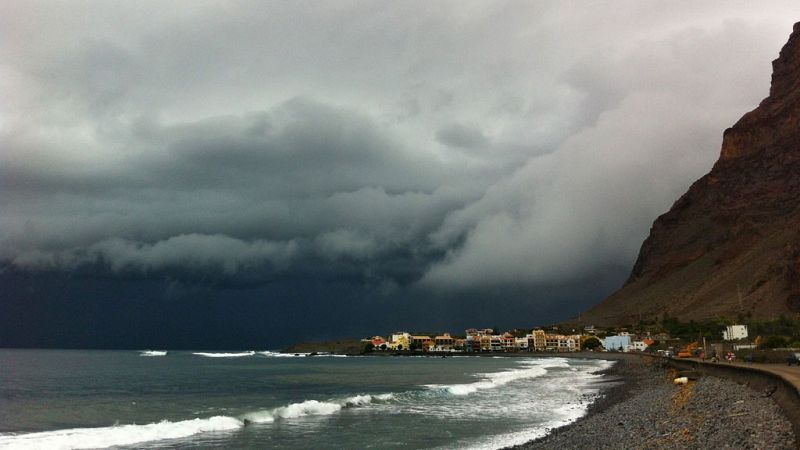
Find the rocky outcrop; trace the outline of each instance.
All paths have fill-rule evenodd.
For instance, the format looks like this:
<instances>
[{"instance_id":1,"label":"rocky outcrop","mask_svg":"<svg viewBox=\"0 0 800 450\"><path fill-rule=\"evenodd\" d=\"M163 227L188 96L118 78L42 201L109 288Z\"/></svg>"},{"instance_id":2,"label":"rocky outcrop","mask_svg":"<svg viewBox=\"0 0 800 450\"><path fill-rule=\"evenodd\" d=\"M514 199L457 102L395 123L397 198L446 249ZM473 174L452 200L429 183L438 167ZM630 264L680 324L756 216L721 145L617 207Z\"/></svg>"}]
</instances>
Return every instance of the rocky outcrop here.
<instances>
[{"instance_id":1,"label":"rocky outcrop","mask_svg":"<svg viewBox=\"0 0 800 450\"><path fill-rule=\"evenodd\" d=\"M601 324L620 324L667 315L686 320L723 316L734 317L741 315L765 318L800 313L800 22L773 64L772 82L769 96L724 133L720 156L710 172L695 182L670 210L655 221L642 247L629 279L622 288L583 315L581 322Z\"/></svg>"}]
</instances>

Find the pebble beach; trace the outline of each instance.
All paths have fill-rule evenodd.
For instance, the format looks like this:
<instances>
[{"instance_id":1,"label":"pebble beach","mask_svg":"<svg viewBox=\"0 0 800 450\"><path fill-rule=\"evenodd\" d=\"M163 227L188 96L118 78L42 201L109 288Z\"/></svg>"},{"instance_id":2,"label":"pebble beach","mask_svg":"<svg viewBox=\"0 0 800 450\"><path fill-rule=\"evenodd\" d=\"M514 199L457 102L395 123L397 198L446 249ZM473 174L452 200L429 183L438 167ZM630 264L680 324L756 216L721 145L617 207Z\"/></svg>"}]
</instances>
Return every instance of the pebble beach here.
<instances>
[{"instance_id":1,"label":"pebble beach","mask_svg":"<svg viewBox=\"0 0 800 450\"><path fill-rule=\"evenodd\" d=\"M587 415L570 425L557 429L543 438L513 448L518 450L539 449L796 449L797 443L791 424L767 392L760 392L726 379L705 376L681 386L671 383L676 373L659 359L620 358L615 365L606 371L611 384L602 397L590 407Z\"/></svg>"}]
</instances>

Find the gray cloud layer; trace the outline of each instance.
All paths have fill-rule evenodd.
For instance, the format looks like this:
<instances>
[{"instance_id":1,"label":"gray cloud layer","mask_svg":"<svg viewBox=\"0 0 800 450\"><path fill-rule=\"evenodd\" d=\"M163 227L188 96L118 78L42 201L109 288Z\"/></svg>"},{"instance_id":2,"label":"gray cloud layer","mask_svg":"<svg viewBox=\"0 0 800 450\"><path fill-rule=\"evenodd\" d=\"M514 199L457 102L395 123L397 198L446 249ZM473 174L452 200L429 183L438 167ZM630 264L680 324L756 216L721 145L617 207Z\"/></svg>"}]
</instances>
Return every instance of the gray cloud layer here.
<instances>
[{"instance_id":1,"label":"gray cloud layer","mask_svg":"<svg viewBox=\"0 0 800 450\"><path fill-rule=\"evenodd\" d=\"M713 163L723 130L767 94L770 65L800 12L794 1L762 5L629 2L616 5L554 2L369 3L197 3L167 6L162 3L10 2L0 4L0 73L6 94L0 112L0 258L22 269L70 270L87 265L105 265L112 273L258 273L268 277L320 273L388 285L416 282L433 289L568 283L613 265L630 265L653 219Z\"/></svg>"}]
</instances>

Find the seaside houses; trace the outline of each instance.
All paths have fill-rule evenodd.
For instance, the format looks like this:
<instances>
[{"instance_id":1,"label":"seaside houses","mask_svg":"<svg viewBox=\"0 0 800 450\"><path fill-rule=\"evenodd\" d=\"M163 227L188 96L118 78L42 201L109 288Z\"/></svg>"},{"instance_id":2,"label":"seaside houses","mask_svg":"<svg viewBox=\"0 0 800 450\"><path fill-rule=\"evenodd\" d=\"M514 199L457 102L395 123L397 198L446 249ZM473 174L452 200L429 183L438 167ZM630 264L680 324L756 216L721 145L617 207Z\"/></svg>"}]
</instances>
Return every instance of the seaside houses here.
<instances>
[{"instance_id":1,"label":"seaside houses","mask_svg":"<svg viewBox=\"0 0 800 450\"><path fill-rule=\"evenodd\" d=\"M465 350L473 352L486 351L492 351L492 336L495 330L488 328L483 329L471 328L466 330L465 331Z\"/></svg>"},{"instance_id":2,"label":"seaside houses","mask_svg":"<svg viewBox=\"0 0 800 450\"><path fill-rule=\"evenodd\" d=\"M455 339L452 338L449 333L443 333L443 334L434 338L435 347L434 348L435 351L453 351L455 344Z\"/></svg>"},{"instance_id":3,"label":"seaside houses","mask_svg":"<svg viewBox=\"0 0 800 450\"><path fill-rule=\"evenodd\" d=\"M485 335L479 336L480 342L480 351L492 351L492 334L487 334L489 335Z\"/></svg>"},{"instance_id":4,"label":"seaside houses","mask_svg":"<svg viewBox=\"0 0 800 450\"><path fill-rule=\"evenodd\" d=\"M591 337L601 340L602 348L592 346L593 351L603 351L640 352L645 351L656 343L660 344L670 339L668 334L661 332L657 333L647 332L635 335L617 328L618 333L601 339L597 334L593 335L589 332L601 334L605 331L588 325L577 334L561 334L557 327L535 328L526 333L526 329L517 328L502 333L490 328L472 328L466 329L463 336L454 336L447 332L435 333L430 335L414 334L404 331L395 332L388 337L377 336L361 339L365 344L370 343L375 351L430 352L497 352L508 353L531 352L579 352L583 350L583 343ZM725 339L742 339L747 337L747 327L743 325L730 325L724 334Z\"/></svg>"},{"instance_id":5,"label":"seaside houses","mask_svg":"<svg viewBox=\"0 0 800 450\"><path fill-rule=\"evenodd\" d=\"M504 350L503 345L502 336L498 335L494 335L490 336L490 347L491 351L498 352L500 352Z\"/></svg>"},{"instance_id":6,"label":"seaside houses","mask_svg":"<svg viewBox=\"0 0 800 450\"><path fill-rule=\"evenodd\" d=\"M379 349L383 349L387 348L387 341L381 336L373 336L370 340L374 348Z\"/></svg>"},{"instance_id":7,"label":"seaside houses","mask_svg":"<svg viewBox=\"0 0 800 450\"><path fill-rule=\"evenodd\" d=\"M464 350L468 352L480 352L480 337L470 335L465 336Z\"/></svg>"},{"instance_id":8,"label":"seaside houses","mask_svg":"<svg viewBox=\"0 0 800 450\"><path fill-rule=\"evenodd\" d=\"M380 336L375 336L362 340L371 343L376 350L432 352L554 352L576 352L581 350L581 335L572 335L550 334L541 329L536 329L518 338L525 330L515 329L514 333L508 332L498 334L492 329L487 328L483 329L472 328L465 330L465 338L457 338L446 332L435 336L423 335L416 335L403 331L393 333L386 339Z\"/></svg>"},{"instance_id":9,"label":"seaside houses","mask_svg":"<svg viewBox=\"0 0 800 450\"><path fill-rule=\"evenodd\" d=\"M412 338L411 349L420 349L424 351L431 351L435 344L434 339L429 336L423 335L413 335Z\"/></svg>"},{"instance_id":10,"label":"seaside houses","mask_svg":"<svg viewBox=\"0 0 800 450\"><path fill-rule=\"evenodd\" d=\"M500 338L502 349L505 351L512 351L516 349L516 340L514 336L506 331Z\"/></svg>"},{"instance_id":11,"label":"seaside houses","mask_svg":"<svg viewBox=\"0 0 800 450\"><path fill-rule=\"evenodd\" d=\"M573 352L580 351L580 335L569 335L547 334L545 337L545 350L552 352Z\"/></svg>"},{"instance_id":12,"label":"seaside houses","mask_svg":"<svg viewBox=\"0 0 800 450\"><path fill-rule=\"evenodd\" d=\"M546 334L544 330L540 329L534 329L529 336L529 347L535 351L546 351ZM533 341L531 346L531 340Z\"/></svg>"},{"instance_id":13,"label":"seaside houses","mask_svg":"<svg viewBox=\"0 0 800 450\"><path fill-rule=\"evenodd\" d=\"M479 337L480 341L480 351L497 351L495 352L503 351L503 347L500 335L487 334Z\"/></svg>"}]
</instances>

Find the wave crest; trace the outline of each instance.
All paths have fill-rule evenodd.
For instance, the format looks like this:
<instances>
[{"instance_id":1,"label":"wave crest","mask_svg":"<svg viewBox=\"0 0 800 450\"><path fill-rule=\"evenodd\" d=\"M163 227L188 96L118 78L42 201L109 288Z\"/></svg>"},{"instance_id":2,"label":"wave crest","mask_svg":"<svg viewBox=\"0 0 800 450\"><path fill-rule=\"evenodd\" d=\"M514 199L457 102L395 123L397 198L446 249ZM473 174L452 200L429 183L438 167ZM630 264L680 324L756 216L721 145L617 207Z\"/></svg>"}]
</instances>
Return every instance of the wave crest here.
<instances>
[{"instance_id":1,"label":"wave crest","mask_svg":"<svg viewBox=\"0 0 800 450\"><path fill-rule=\"evenodd\" d=\"M240 357L252 356L255 355L255 351L248 351L246 352L227 353L221 352L222 353L204 352L194 352L191 354L199 356L219 358Z\"/></svg>"},{"instance_id":2,"label":"wave crest","mask_svg":"<svg viewBox=\"0 0 800 450\"><path fill-rule=\"evenodd\" d=\"M109 427L89 428L79 428L13 435L0 436L0 448L27 449L40 449L44 448L65 449L81 449L131 445L151 441L182 438L201 433L212 432L232 431L244 426L244 422L236 418L225 416L215 416L211 418L186 420L175 422L164 420L160 422L143 425L121 425Z\"/></svg>"},{"instance_id":3,"label":"wave crest","mask_svg":"<svg viewBox=\"0 0 800 450\"><path fill-rule=\"evenodd\" d=\"M473 383L448 385L425 385L431 389L442 389L451 394L460 396L472 394L480 390L496 388L517 380L531 378L536 378L545 375L548 370L544 367L533 365L535 366L518 369L514 369L506 371L480 374L484 379Z\"/></svg>"},{"instance_id":4,"label":"wave crest","mask_svg":"<svg viewBox=\"0 0 800 450\"><path fill-rule=\"evenodd\" d=\"M394 398L393 394L370 395L370 394L353 396L337 401L322 402L315 400L309 400L298 403L293 403L283 407L249 413L242 416L242 419L247 423L270 423L280 419L288 419L297 418L305 416L320 416L336 414L343 409L364 406L380 401L387 401Z\"/></svg>"},{"instance_id":5,"label":"wave crest","mask_svg":"<svg viewBox=\"0 0 800 450\"><path fill-rule=\"evenodd\" d=\"M375 402L386 401L395 398L393 394L370 395L366 394L327 402L311 400L263 411L258 411L245 414L240 417L218 416L203 419L199 418L175 422L164 420L160 422L141 425L136 424L94 428L79 428L21 434L0 435L0 448L27 449L53 448L58 449L76 449L99 448L132 445L153 441L183 438L202 433L232 431L239 429L250 423L271 423L278 419L288 419L309 416L321 416L335 414L346 408L365 406Z\"/></svg>"},{"instance_id":6,"label":"wave crest","mask_svg":"<svg viewBox=\"0 0 800 450\"><path fill-rule=\"evenodd\" d=\"M282 358L289 358L308 357L313 355L315 357L339 357L341 358L349 356L345 355L335 354L321 352L319 353L309 353L305 352L291 353L283 353L276 351L267 350L256 352L259 354L267 357Z\"/></svg>"}]
</instances>

